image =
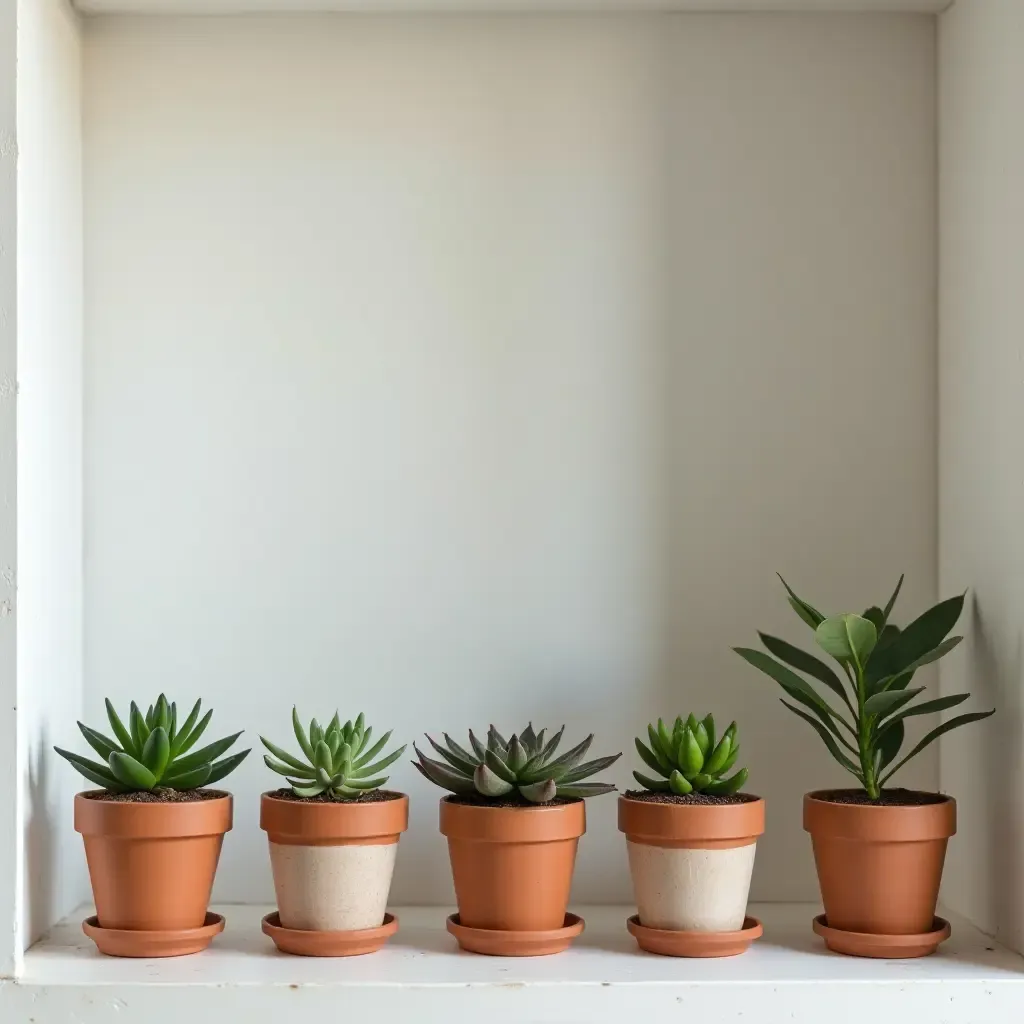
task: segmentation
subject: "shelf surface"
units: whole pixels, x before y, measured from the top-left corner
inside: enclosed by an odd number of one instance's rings
[[[16,983],[0,983],[0,1020],[49,1024],[80,1024],[129,1019],[125,1012],[145,1013],[147,1021],[180,1020],[180,1014],[245,1012],[247,1024],[282,1020],[281,1014],[344,1010],[346,1015],[415,1014],[418,1021],[462,1020],[484,1013],[489,1024],[621,1020],[623,1013],[667,1011],[712,1013],[717,1021],[821,1021],[827,1009],[830,1024],[874,1014],[874,1024],[919,1013],[921,1018],[975,1024],[1004,1019],[1024,1001],[1024,959],[954,917],[953,936],[934,957],[907,961],[877,961],[829,954],[809,926],[817,908],[810,904],[760,904],[750,909],[764,924],[766,935],[741,957],[717,960],[681,960],[640,953],[624,926],[630,907],[574,907],[588,921],[585,933],[570,951],[550,958],[504,959],[461,953],[444,928],[446,910],[436,907],[395,908],[401,923],[398,935],[378,954],[348,959],[308,959],[280,954],[260,930],[261,916],[274,908],[232,905],[215,908],[227,917],[227,929],[203,955],[163,960],[122,960],[100,956],[81,931],[81,920],[91,912],[86,906],[60,923],[26,955],[24,976]]]

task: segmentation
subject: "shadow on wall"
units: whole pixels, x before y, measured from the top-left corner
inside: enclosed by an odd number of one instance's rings
[[[29,760],[28,781],[28,801],[24,837],[26,909],[24,922],[26,939],[31,942],[47,930],[55,919],[56,904],[55,895],[58,876],[58,824],[54,821],[48,795],[50,785],[51,761],[49,736],[45,724],[41,729]]]
[[[1018,625],[1013,640],[1013,655],[1000,665],[996,642],[987,628],[977,595],[972,603],[972,624],[974,639],[971,680],[976,683],[979,704],[995,704],[998,713],[985,724],[989,732],[988,741],[983,744],[984,774],[982,781],[986,803],[985,821],[991,831],[983,874],[988,920],[995,922],[998,936],[1010,938],[1019,925],[1016,912],[1024,903],[1024,868],[1019,861],[1024,839],[1020,823],[1022,763],[1020,738],[1024,723],[1024,700],[1022,696],[1024,664],[1022,631]]]

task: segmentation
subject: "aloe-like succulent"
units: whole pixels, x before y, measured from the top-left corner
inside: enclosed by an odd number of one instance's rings
[[[889,620],[904,579],[902,575],[884,608],[873,606],[862,613],[826,616],[800,597],[782,580],[791,606],[801,620],[814,631],[815,642],[840,665],[844,678],[816,657],[774,636],[758,633],[768,653],[750,648],[734,648],[746,661],[775,680],[794,703],[781,700],[785,707],[813,727],[837,762],[860,782],[871,800],[877,800],[885,784],[904,765],[947,731],[989,717],[994,711],[966,713],[947,720],[926,734],[905,757],[893,764],[904,742],[904,720],[913,716],[944,711],[970,698],[968,693],[948,695],[908,706],[925,688],[908,687],[918,669],[943,657],[961,642],[962,636],[949,636],[963,609],[965,593],[939,602],[901,630]],[[808,675],[842,701],[848,714],[842,712],[808,680]]]
[[[311,798],[327,793],[332,799],[347,800],[378,788],[387,782],[387,777],[375,777],[375,773],[382,771],[400,757],[406,749],[405,745],[378,761],[372,761],[383,749],[392,735],[390,730],[369,748],[372,727],[366,726],[363,713],[341,725],[337,711],[325,730],[314,717],[307,733],[300,721],[297,710],[294,706],[292,716],[293,731],[306,761],[296,758],[261,735],[261,741],[271,753],[263,757],[268,768],[286,777],[293,793],[299,798]]]
[[[220,781],[238,766],[249,753],[249,749],[217,761],[234,743],[242,732],[224,738],[193,752],[189,752],[207,728],[213,713],[211,709],[200,719],[201,700],[197,700],[185,722],[178,728],[176,703],[169,703],[162,693],[143,716],[134,700],[130,705],[129,728],[125,727],[109,699],[105,701],[109,723],[117,742],[78,721],[78,727],[89,744],[104,761],[98,762],[57,747],[56,752],[70,762],[86,779],[111,792],[155,791],[160,789],[191,790]]]
[[[739,751],[736,722],[732,722],[717,742],[713,716],[709,713],[701,722],[691,713],[685,721],[679,716],[670,730],[659,717],[657,725],[649,724],[647,728],[650,747],[638,737],[635,741],[637,751],[648,766],[663,778],[652,778],[634,770],[635,779],[648,790],[686,795],[693,792],[715,795],[730,795],[738,792],[747,780],[748,771],[743,767],[730,777],[725,777],[735,764]]]
[[[551,739],[546,739],[546,729],[536,733],[531,724],[518,735],[514,734],[506,741],[493,725],[489,727],[486,746],[469,730],[470,751],[460,746],[444,733],[445,747],[427,735],[427,740],[444,760],[438,761],[427,757],[413,744],[418,760],[412,763],[426,779],[457,795],[476,795],[486,799],[500,799],[516,792],[529,803],[544,804],[556,798],[585,798],[613,791],[615,786],[604,783],[587,783],[583,780],[610,766],[621,754],[604,757],[581,763],[593,740],[593,734],[559,757],[554,756],[564,731],[564,725]]]

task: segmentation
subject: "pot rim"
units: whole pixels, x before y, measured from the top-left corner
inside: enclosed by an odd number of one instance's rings
[[[630,842],[648,845],[687,848],[728,848],[753,844],[765,830],[765,799],[748,793],[754,798],[741,803],[715,804],[681,804],[666,802],[636,800],[621,794],[618,801],[618,829],[625,834]]]
[[[146,839],[179,838],[219,835],[231,830],[233,819],[233,796],[229,793],[212,799],[196,801],[138,803],[134,802],[90,799],[88,795],[104,791],[96,789],[77,793],[74,800],[74,829],[84,836],[98,836],[119,839]]]
[[[825,799],[820,795],[830,790],[817,790],[805,794],[803,801],[803,828],[814,836],[823,838],[858,840],[868,842],[913,842],[948,839],[956,833],[956,800],[947,794],[935,794],[943,797],[941,801],[929,804],[899,805],[843,804]]]
[[[586,830],[585,800],[579,799],[558,805],[529,807],[458,803],[444,796],[439,803],[439,831],[449,839],[503,843],[544,843],[578,839]]]
[[[272,790],[261,794],[260,811],[260,828],[267,832],[269,841],[281,845],[339,845],[356,844],[387,845],[397,842],[400,834],[408,828],[409,796],[400,792],[397,798],[379,801],[357,802],[340,801],[332,803],[292,800],[276,796]]]

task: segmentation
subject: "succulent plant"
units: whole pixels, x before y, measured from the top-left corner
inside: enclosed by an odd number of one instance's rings
[[[926,611],[902,630],[888,620],[904,580],[902,575],[884,609],[873,605],[861,614],[848,613],[827,617],[801,598],[782,580],[792,609],[813,630],[816,643],[840,665],[844,679],[820,659],[776,637],[758,633],[768,652],[745,648],[734,649],[745,660],[775,680],[794,703],[781,700],[785,707],[813,727],[837,762],[860,782],[871,800],[877,800],[885,784],[904,765],[947,731],[989,717],[994,711],[966,713],[947,720],[926,734],[904,758],[893,764],[904,742],[904,720],[910,717],[944,711],[970,698],[968,693],[948,695],[908,706],[925,688],[908,687],[918,669],[940,659],[962,641],[962,636],[949,636],[962,611],[965,594],[946,599]],[[844,703],[848,716],[840,711],[806,677],[810,676]]]
[[[716,744],[714,717],[710,714],[700,721],[691,713],[687,720],[677,717],[671,731],[659,717],[657,725],[648,724],[649,747],[638,737],[635,741],[637,751],[648,766],[663,778],[651,778],[635,771],[633,776],[645,789],[684,795],[694,792],[716,795],[730,795],[739,791],[748,777],[748,769],[742,768],[729,778],[724,777],[735,764],[739,751],[736,722],[732,722]]]
[[[489,728],[486,746],[469,730],[470,751],[460,746],[445,732],[443,746],[427,735],[427,740],[444,761],[429,759],[413,744],[418,760],[412,763],[425,778],[457,795],[477,795],[486,799],[500,799],[515,791],[528,802],[539,804],[550,802],[556,797],[584,798],[613,791],[615,786],[604,783],[587,783],[583,780],[610,766],[621,754],[604,757],[581,763],[593,739],[593,734],[558,758],[554,757],[564,731],[564,726],[547,741],[545,728],[535,733],[531,723],[518,735],[514,734],[506,741],[493,725]]]
[[[78,727],[89,744],[104,761],[97,762],[57,747],[56,752],[66,759],[88,780],[111,792],[153,791],[161,789],[191,790],[220,781],[238,766],[250,751],[246,750],[217,761],[240,736],[239,732],[189,753],[207,727],[213,714],[211,709],[200,719],[201,700],[197,700],[185,722],[178,729],[176,703],[168,703],[162,693],[143,716],[134,700],[130,705],[129,728],[125,727],[109,699],[105,701],[110,727],[117,738],[117,742],[79,722]]]
[[[261,741],[270,753],[263,758],[269,768],[286,777],[293,793],[299,798],[312,798],[327,792],[335,800],[351,799],[378,788],[387,782],[387,777],[373,777],[400,757],[406,748],[405,744],[377,762],[372,761],[384,748],[392,734],[390,730],[367,750],[373,728],[365,725],[364,715],[360,713],[354,723],[350,720],[341,726],[337,711],[326,728],[322,728],[314,717],[310,724],[308,736],[300,721],[297,710],[293,707],[292,718],[293,730],[306,761],[293,756],[263,737]]]

